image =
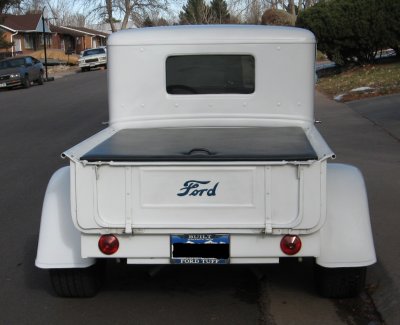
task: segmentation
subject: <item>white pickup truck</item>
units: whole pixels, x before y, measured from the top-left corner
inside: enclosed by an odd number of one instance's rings
[[[357,168],[342,164],[326,164],[334,155],[314,125],[314,77],[315,39],[312,33],[302,29],[277,27],[221,25],[217,26],[187,26],[147,28],[123,31],[111,35],[108,42],[109,127],[61,154],[69,159],[70,165],[55,172],[49,183],[43,206],[36,266],[48,270],[57,295],[82,297],[95,295],[99,288],[101,271],[105,259],[118,259],[130,264],[240,264],[278,263],[283,258],[313,258],[315,262],[315,277],[318,290],[324,297],[343,297],[357,295],[364,287],[366,267],[376,262],[364,181]]]

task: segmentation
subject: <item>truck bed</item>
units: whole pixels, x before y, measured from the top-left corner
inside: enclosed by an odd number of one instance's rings
[[[237,161],[301,161],[318,160],[317,155],[306,136],[302,128],[298,127],[198,127],[196,128],[159,128],[137,129],[126,129],[119,131],[81,156],[80,160],[92,162],[101,161],[114,161],[118,162],[129,161]]]

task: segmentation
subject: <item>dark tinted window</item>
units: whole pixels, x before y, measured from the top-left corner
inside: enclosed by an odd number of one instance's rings
[[[187,56],[172,56],[167,58],[166,65],[166,78],[167,92],[170,94],[249,94],[254,92],[255,86],[255,61],[253,56],[249,55],[189,55]]]
[[[14,59],[2,61],[1,68],[11,68],[23,66],[25,65],[25,59],[23,58],[16,58],[18,59]]]

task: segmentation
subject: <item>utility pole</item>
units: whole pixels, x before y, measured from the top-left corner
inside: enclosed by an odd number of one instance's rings
[[[46,81],[48,80],[48,75],[47,58],[46,41],[45,29],[45,25],[44,12],[45,7],[44,6],[42,13],[42,23],[43,41],[44,49],[45,65]]]
[[[43,42],[44,50],[45,68],[45,72],[46,76],[45,81],[54,81],[54,77],[49,78],[48,75],[48,69],[47,52],[46,39],[45,26],[45,22],[44,13],[45,7],[44,5],[42,12],[42,28]],[[51,19],[58,19],[56,18],[48,18]]]

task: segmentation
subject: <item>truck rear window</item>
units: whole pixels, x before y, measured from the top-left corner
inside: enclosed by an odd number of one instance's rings
[[[185,55],[181,56],[171,56],[166,59],[166,89],[169,94],[189,95],[198,94],[250,94],[254,92],[255,86],[255,61],[253,56],[249,55]]]

